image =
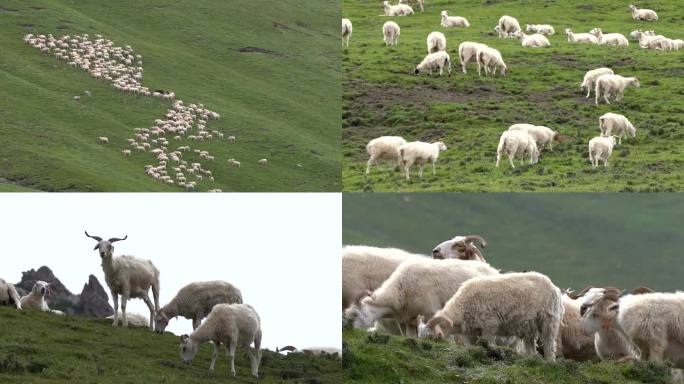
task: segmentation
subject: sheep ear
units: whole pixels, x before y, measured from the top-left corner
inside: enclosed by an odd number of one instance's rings
[[[93,249],[93,250],[97,250],[99,247],[99,242]]]

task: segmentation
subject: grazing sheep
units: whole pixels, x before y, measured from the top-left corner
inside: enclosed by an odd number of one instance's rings
[[[537,146],[539,148],[543,146],[548,146],[550,150],[553,150],[552,145],[553,141],[563,142],[567,138],[561,135],[557,132],[547,127],[543,126],[538,126],[530,124],[514,124],[509,127],[509,131],[519,130],[528,133],[534,139]]]
[[[137,327],[149,327],[149,322],[148,318],[143,315],[135,313],[128,312],[126,316],[128,324]],[[123,322],[123,315],[119,310],[118,315],[118,320]],[[114,315],[106,316],[106,319],[114,320]]]
[[[444,68],[447,67],[448,76],[452,75],[451,74],[451,61],[449,55],[444,51],[437,52],[428,54],[414,69],[414,74],[419,75],[417,74],[428,72],[429,76],[431,76],[434,69],[439,69],[439,75],[442,76]]]
[[[31,292],[24,296],[20,299],[21,303],[21,308],[25,309],[27,308],[31,308],[43,311],[48,311],[50,310],[45,300],[45,296],[49,291],[49,284],[43,281],[37,281],[32,288]]]
[[[528,35],[521,31],[516,32],[512,35],[520,39],[523,47],[547,47],[551,45],[548,39],[544,35],[536,33],[532,35]]]
[[[352,34],[353,28],[351,21],[349,19],[343,18],[342,21],[342,45],[346,47],[348,47],[350,38]],[[230,141],[230,136],[229,139]]]
[[[516,18],[506,15],[505,15],[500,18],[496,27],[495,28],[495,32],[496,30],[500,38],[507,38],[511,36],[515,33],[521,30],[520,24]]]
[[[447,150],[446,145],[441,141],[430,143],[415,141],[403,145],[399,147],[398,152],[401,163],[404,168],[407,180],[410,180],[410,167],[415,164],[418,164],[419,170],[419,178],[422,178],[423,165],[427,163],[432,163],[432,174],[435,175],[435,165],[439,157],[439,152]]]
[[[502,154],[507,153],[511,167],[515,168],[513,160],[516,155],[521,155],[521,165],[525,154],[530,155],[530,164],[534,164],[538,162],[539,151],[536,142],[532,136],[526,132],[521,130],[511,130],[502,133],[497,149],[497,154],[496,167],[499,167],[499,165]]]
[[[80,100],[80,96],[73,96],[73,100],[77,102],[81,101]]]
[[[229,163],[231,167],[236,168],[240,168],[241,164],[240,162],[234,159],[228,159],[228,163]]]
[[[234,144],[236,143],[236,137],[234,136],[228,136],[227,140],[228,140],[229,143]]]
[[[415,3],[419,5],[421,12],[424,12],[424,0],[399,0],[398,3],[398,4],[411,3],[411,4]]]
[[[257,161],[258,165],[266,166],[268,164],[268,160],[265,158],[263,158]]]
[[[603,161],[605,167],[607,168],[608,164],[608,160],[616,143],[615,137],[611,136],[607,137],[600,136],[592,138],[589,142],[589,160],[592,164],[592,168],[597,168],[599,161]]]
[[[177,316],[182,316],[192,320],[193,329],[197,329],[202,321],[211,311],[216,304],[240,304],[243,302],[241,292],[238,288],[227,282],[223,281],[208,281],[204,282],[196,282],[190,283],[181,288],[173,299],[167,304],[156,312],[155,317],[155,330],[160,333],[164,333],[169,321]]]
[[[393,21],[388,21],[383,24],[383,40],[387,46],[396,46],[398,42],[398,39],[400,35],[400,28],[398,24]]]
[[[628,46],[629,42],[625,36],[619,33],[613,33],[603,34],[601,28],[594,28],[589,32],[593,35],[597,37],[599,45],[618,46]]]
[[[132,153],[130,149],[125,149],[121,151],[124,157],[129,156],[131,156],[131,152]]]
[[[0,279],[0,305],[14,305],[17,309],[22,310],[21,300],[17,291],[13,284],[7,282],[3,279]]]
[[[604,288],[599,290],[593,295],[587,295],[581,307],[582,320],[585,333],[592,334],[605,330],[615,330],[620,335],[624,337],[624,341],[636,351],[639,358],[660,363],[667,359],[672,362],[675,368],[684,368],[684,353],[681,347],[684,343],[684,320],[681,315],[681,309],[684,305],[684,292],[668,293],[655,293],[633,294],[620,297],[620,291],[615,288]]]
[[[446,51],[446,38],[442,32],[432,31],[427,37],[427,48],[428,54],[435,53],[441,51]]]
[[[370,157],[367,163],[366,175],[370,173],[370,168],[372,164],[379,165],[380,160],[383,159],[397,162],[397,166],[401,166],[401,162],[398,151],[399,147],[407,143],[404,138],[397,136],[381,136],[370,141],[366,146],[366,150]]]
[[[546,24],[526,24],[526,32],[532,32],[541,34],[546,35],[553,35],[555,34],[555,30],[553,26]]]
[[[473,277],[498,274],[497,270],[485,263],[476,261],[452,259],[446,260],[421,259],[401,263],[387,280],[369,296],[362,299],[358,306],[352,306],[345,311],[345,319],[357,328],[368,328],[381,318],[392,318],[399,324],[403,334],[410,334],[416,331],[409,326],[415,320],[418,315],[431,316],[435,313],[458,291],[461,284]]]
[[[466,66],[469,61],[474,58],[477,63],[477,53],[482,49],[487,47],[487,45],[479,43],[473,42],[462,42],[459,46],[459,57],[461,65],[462,71],[465,74],[467,74]],[[478,62],[478,73],[480,73],[480,67]]]
[[[593,70],[587,71],[585,75],[581,84],[581,90],[587,89],[587,94],[586,98],[589,98],[592,90],[595,88],[595,83],[597,78],[602,75],[607,74],[614,74],[613,70],[609,68],[604,67],[598,68]]]
[[[470,24],[466,18],[459,16],[449,16],[447,11],[443,10],[440,15],[441,15],[441,26],[446,28],[453,27],[470,27]]]
[[[497,68],[501,68],[500,73],[504,77],[507,73],[507,67],[499,51],[493,48],[485,46],[480,48],[477,53],[478,75],[479,77],[481,74],[481,68],[484,67],[485,75],[489,74],[491,72],[495,77]]]
[[[570,28],[566,28],[565,32],[567,36],[567,41],[573,43],[585,43],[598,45],[599,42],[597,37],[589,33],[573,33]]]
[[[648,9],[637,9],[637,7],[633,5],[630,5],[629,8],[631,14],[634,20],[641,21],[658,21],[658,16],[656,12],[652,10]]]
[[[596,79],[595,90],[595,104],[598,105],[600,96],[602,95],[607,104],[610,104],[609,97],[610,96],[614,97],[615,101],[620,101],[623,97],[625,89],[631,86],[638,88],[640,87],[640,81],[635,77],[625,77],[618,75],[605,74],[600,76]]]
[[[390,5],[388,1],[383,1],[383,8],[385,16],[406,16],[411,15],[414,13],[413,9],[409,6],[405,4]]]
[[[426,331],[443,337],[446,333],[474,337],[482,336],[492,344],[495,337],[515,337],[523,341],[526,352],[532,354],[536,352],[536,341],[538,338],[543,346],[543,357],[550,361],[555,360],[556,338],[564,313],[560,289],[554,285],[548,277],[536,272],[481,275],[464,282],[449,301],[428,322]]]
[[[481,252],[473,243],[478,242],[482,248],[486,248],[486,242],[484,238],[478,235],[468,235],[464,236],[458,235],[437,245],[432,251],[432,255],[434,259],[451,259],[474,260],[485,262],[487,262]]]
[[[98,137],[98,143],[101,144],[107,144],[109,141],[110,140],[106,137]]]
[[[106,283],[110,289],[114,305],[114,311],[119,312],[119,295],[121,295],[121,309],[124,327],[128,325],[126,314],[126,306],[129,298],[139,298],[143,300],[150,310],[149,325],[150,329],[154,331],[154,315],[159,309],[159,271],[151,261],[125,255],[119,256],[114,256],[112,243],[127,239],[127,235],[123,238],[112,238],[105,240],[98,236],[91,236],[85,231],[86,236],[92,238],[98,242],[94,249],[99,251]],[[151,287],[154,299],[154,306],[150,300],[148,292]],[[118,326],[118,315],[113,319],[113,326]]]
[[[209,370],[213,372],[216,359],[218,355],[218,346],[222,343],[226,345],[231,367],[231,375],[236,376],[234,361],[235,357],[235,351],[238,346],[244,347],[250,360],[252,377],[258,378],[258,371],[262,354],[260,349],[262,336],[259,314],[249,304],[217,304],[213,308],[205,321],[190,335],[182,335],[180,345],[181,359],[189,365],[203,343],[209,341],[213,342],[214,349]],[[253,342],[254,350],[249,347]]]
[[[609,136],[616,135],[618,138],[618,145],[621,145],[622,136],[626,138],[628,134],[635,138],[636,136],[636,129],[626,117],[620,114],[610,112],[603,115],[599,118],[599,128],[600,126],[602,136]]]

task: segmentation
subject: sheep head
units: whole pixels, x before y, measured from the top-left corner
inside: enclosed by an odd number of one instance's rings
[[[198,344],[191,339],[189,335],[185,334],[180,337],[180,356],[182,361],[186,364],[191,364],[194,357],[197,353],[199,348]]]
[[[591,294],[587,294],[585,299],[580,308],[580,313],[582,317],[582,327],[585,334],[590,335],[603,329],[607,330],[615,327],[617,318],[619,311],[619,300],[621,292],[616,288],[610,287],[601,289],[594,290]]]
[[[165,329],[169,322],[169,318],[161,309],[155,313],[155,332],[163,334],[165,330]]]
[[[92,250],[99,250],[101,258],[107,257],[111,257],[113,253],[114,248],[112,245],[113,242],[125,240],[127,239],[127,235],[123,238],[111,238],[107,240],[103,240],[100,236],[93,236],[89,235],[86,230],[86,236],[94,239],[98,242]]]
[[[446,317],[442,315],[435,315],[427,324],[423,329],[423,337],[430,335],[438,339],[444,339],[452,328],[454,328],[454,324],[451,320]]]
[[[466,236],[457,236],[438,245],[432,250],[433,258],[438,259],[443,259],[454,258],[466,260],[477,260],[485,262],[486,261],[480,250],[472,242],[478,242],[484,249],[486,246],[486,242],[484,238],[478,235],[468,235]]]
[[[43,281],[36,281],[36,282],[32,288],[33,295],[34,294],[43,297],[50,292],[48,283]]]

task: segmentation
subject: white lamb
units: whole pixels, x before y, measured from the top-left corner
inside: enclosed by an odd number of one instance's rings
[[[182,316],[192,320],[193,329],[197,329],[201,322],[211,311],[216,304],[239,304],[243,302],[241,292],[238,288],[227,282],[223,281],[207,281],[203,282],[196,282],[190,283],[181,288],[173,299],[167,304],[156,312],[155,319],[155,330],[160,333],[164,333],[169,321],[177,316]]]
[[[506,38],[511,37],[515,33],[522,30],[518,21],[518,20],[513,17],[505,15],[500,18],[496,27],[495,28],[495,32],[496,30],[500,38]]]
[[[262,356],[261,347],[262,332],[259,315],[252,306],[245,304],[216,304],[205,321],[191,334],[181,335],[180,352],[181,358],[186,364],[190,364],[197,353],[201,344],[210,341],[214,348],[209,370],[213,372],[216,359],[218,355],[218,347],[222,342],[227,348],[227,354],[230,360],[230,371],[232,376],[236,376],[235,363],[234,365],[235,351],[238,346],[244,347],[250,360],[252,377],[258,378],[258,370]],[[254,343],[254,350],[249,346]]]
[[[599,161],[603,161],[605,167],[607,168],[608,164],[608,160],[616,143],[615,137],[611,136],[607,137],[600,136],[592,138],[589,142],[589,160],[592,164],[592,168],[597,168]]]
[[[612,33],[604,34],[600,28],[594,28],[589,32],[593,35],[597,37],[599,45],[618,46],[628,46],[629,42],[625,36],[619,33]]]
[[[383,1],[384,16],[404,16],[411,15],[414,13],[413,9],[409,6],[405,4],[390,5],[388,1]]]
[[[478,72],[478,76],[482,75],[481,74],[481,68],[484,67],[485,75],[491,73],[495,76],[497,68],[501,68],[500,73],[504,77],[507,73],[507,67],[499,51],[493,48],[485,46],[480,48],[477,53]]]
[[[555,34],[555,30],[553,26],[546,24],[537,24],[529,25],[531,24],[526,24],[526,32],[532,32],[541,34],[546,35],[553,35]]]
[[[536,33],[532,35],[528,35],[521,31],[518,31],[513,35],[519,39],[520,39],[523,47],[545,47],[550,46],[550,42],[544,35]]]
[[[98,242],[94,249],[99,251],[106,282],[110,290],[114,305],[114,311],[119,312],[119,295],[121,295],[121,309],[123,320],[123,326],[127,327],[126,306],[129,298],[139,298],[143,300],[150,310],[149,325],[150,329],[154,331],[154,315],[159,309],[159,291],[160,287],[158,270],[151,261],[125,255],[121,256],[114,256],[112,243],[127,239],[127,235],[123,238],[112,238],[105,240],[98,236],[91,236],[85,231],[86,236],[92,238]],[[151,287],[154,300],[154,306],[147,295]],[[118,315],[113,319],[113,326],[118,326]]]
[[[27,308],[31,308],[43,311],[48,311],[50,310],[45,300],[45,296],[49,291],[49,284],[43,281],[37,281],[32,288],[31,292],[21,298],[21,308],[25,309]]]
[[[414,74],[418,75],[418,74],[427,72],[431,76],[433,70],[439,69],[439,75],[441,76],[445,67],[449,77],[451,74],[451,62],[450,57],[447,52],[443,51],[438,52],[429,54],[416,66],[414,70]]]
[[[427,37],[427,46],[428,54],[434,53],[442,51],[446,51],[446,38],[442,32],[432,31]]]
[[[589,33],[573,33],[569,27],[565,31],[567,36],[568,42],[575,43],[585,43],[598,45],[599,42],[597,37]]]
[[[596,79],[600,76],[606,74],[614,74],[613,70],[609,68],[603,67],[599,68],[586,72],[586,73],[581,84],[581,90],[587,89],[587,94],[586,98],[589,98],[592,90],[594,90],[595,86]]]
[[[549,128],[544,126],[540,126],[529,124],[514,124],[509,127],[508,131],[520,130],[525,132],[532,136],[536,143],[538,148],[544,146],[548,146],[550,150],[553,150],[552,145],[553,141],[564,141],[566,138],[555,131]]]
[[[402,166],[404,167],[406,178],[408,181],[410,178],[410,169],[413,164],[418,164],[419,170],[419,178],[422,178],[423,164],[432,163],[432,174],[436,175],[435,165],[439,157],[439,153],[447,150],[446,145],[441,141],[430,143],[415,141],[403,145],[399,147],[398,152]]]
[[[398,42],[398,39],[400,35],[400,28],[398,24],[393,21],[388,21],[383,24],[383,40],[387,46],[396,46]]]
[[[347,18],[343,18],[341,23],[342,45],[346,47],[348,47],[349,43],[353,30],[352,22],[348,19]],[[229,142],[234,143],[235,138],[233,137],[235,136],[228,136]],[[232,137],[232,142],[231,140]]]
[[[648,9],[638,9],[633,5],[629,5],[629,9],[634,20],[641,21],[639,20],[646,21],[658,21],[658,16],[656,12],[652,10]]]
[[[521,155],[521,165],[525,154],[530,155],[530,164],[534,164],[538,162],[539,151],[536,143],[533,137],[526,132],[519,130],[513,130],[511,131],[506,131],[502,133],[497,149],[497,154],[496,167],[498,167],[500,162],[501,157],[504,153],[508,154],[509,162],[512,168],[515,168],[513,160],[516,155]]]
[[[619,101],[623,98],[625,89],[631,86],[638,88],[640,87],[640,81],[635,77],[625,77],[618,75],[605,74],[600,76],[596,79],[595,92],[595,104],[598,105],[600,96],[602,95],[607,104],[610,104],[609,98],[610,96],[614,97],[615,101]]]
[[[20,310],[22,309],[21,300],[17,291],[13,284],[7,282],[3,279],[0,279],[0,305],[12,305]]]
[[[473,59],[477,62],[477,53],[484,48],[488,46],[480,43],[472,42],[462,42],[459,46],[459,57],[461,65],[462,71],[465,74],[467,74],[466,66],[469,61]],[[478,63],[478,74],[480,71]]]
[[[618,137],[618,145],[621,145],[622,136],[626,138],[628,134],[635,138],[636,136],[636,129],[626,117],[620,114],[610,112],[603,115],[599,118],[599,126],[601,130],[601,136],[610,136],[614,135]]]
[[[424,12],[424,0],[399,0],[398,3],[399,4],[412,3],[416,3],[419,5],[421,12]]]
[[[397,136],[381,136],[370,141],[366,146],[366,150],[370,157],[367,163],[366,175],[370,173],[370,168],[372,164],[379,165],[381,159],[396,162],[397,167],[401,165],[401,161],[398,152],[399,147],[407,143],[404,138]]]
[[[443,10],[441,13],[441,26],[446,28],[453,27],[468,27],[471,25],[466,18],[459,16],[449,16],[447,11]]]

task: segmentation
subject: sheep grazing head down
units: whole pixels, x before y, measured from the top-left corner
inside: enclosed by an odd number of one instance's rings
[[[374,325],[375,321],[385,315],[385,310],[373,304],[375,298],[371,292],[366,292],[359,298],[348,308],[344,311],[343,320],[344,324],[350,325],[356,328],[369,328]]]
[[[180,356],[182,361],[186,364],[191,364],[194,357],[197,353],[199,349],[197,343],[193,342],[189,335],[185,334],[180,337],[181,340],[180,345]]]
[[[620,292],[617,288],[609,287],[611,288],[592,289],[585,295],[585,299],[580,308],[580,313],[582,317],[582,327],[585,334],[590,335],[603,330],[608,330],[617,327],[617,319],[619,312],[619,306]]]
[[[160,310],[155,315],[155,331],[159,333],[164,333],[165,329],[169,322],[169,319],[167,315]]]
[[[466,236],[457,236],[452,239],[443,242],[436,246],[432,251],[433,258],[438,259],[454,259],[486,261],[479,249],[472,242],[476,242],[485,249],[486,245],[486,241],[482,236],[476,235],[468,235]]]
[[[113,242],[119,241],[127,239],[127,235],[123,238],[111,238],[108,240],[104,240],[98,236],[93,236],[89,235],[86,230],[86,236],[94,239],[98,242],[94,249],[95,250],[99,250],[100,256],[101,258],[110,257],[112,256],[114,248],[112,245]]]

